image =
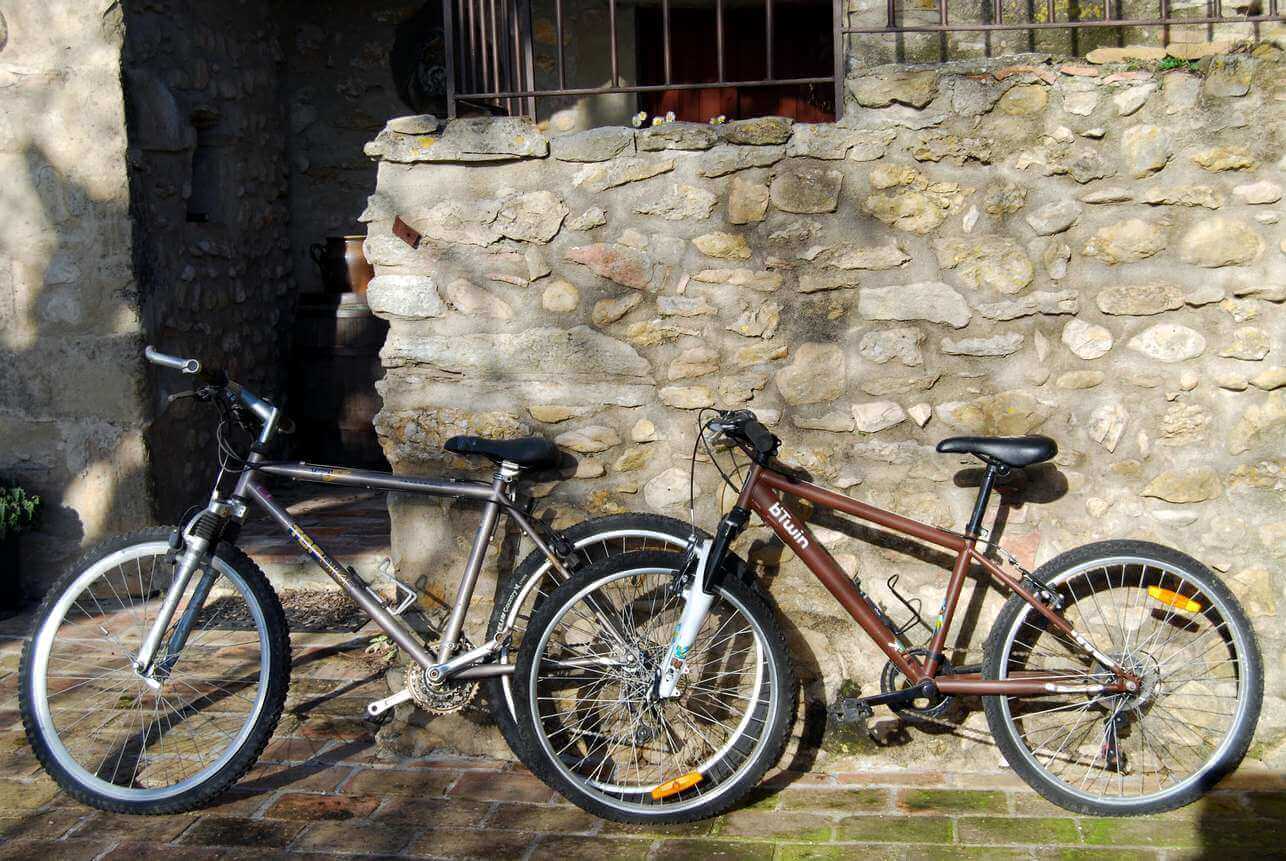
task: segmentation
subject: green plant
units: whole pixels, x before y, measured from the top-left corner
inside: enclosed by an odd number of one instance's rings
[[[1197,66],[1196,61],[1186,60],[1171,56],[1167,56],[1157,63],[1157,70],[1163,72],[1181,68],[1195,70]]]
[[[29,493],[20,486],[0,484],[0,541],[21,533],[33,527],[39,517],[42,503],[40,498]]]

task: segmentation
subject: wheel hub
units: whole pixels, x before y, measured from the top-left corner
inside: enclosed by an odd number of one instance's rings
[[[1137,690],[1123,694],[1123,708],[1138,711],[1152,703],[1161,691],[1161,673],[1158,661],[1148,652],[1139,652],[1130,654],[1120,654],[1112,656],[1122,668],[1139,680]]]

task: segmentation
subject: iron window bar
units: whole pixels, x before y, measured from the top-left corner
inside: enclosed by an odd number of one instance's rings
[[[765,78],[728,80],[726,72],[726,25],[725,0],[714,0],[717,80],[700,82],[675,82],[673,72],[670,0],[661,0],[664,83],[631,85],[621,83],[617,0],[607,0],[610,78],[607,86],[568,87],[564,46],[565,0],[553,0],[555,87],[536,87],[530,0],[442,0],[445,36],[447,105],[448,117],[455,117],[462,103],[487,110],[535,116],[536,98],[658,92],[672,90],[724,89],[783,86],[828,85],[835,87],[837,116],[842,107],[842,57],[837,57],[833,75],[779,78],[774,76],[774,0],[765,0]],[[833,0],[833,27],[837,50],[843,42],[839,27],[844,0]]]
[[[846,35],[893,35],[907,33],[938,33],[1098,28],[1155,27],[1225,24],[1260,24],[1286,21],[1286,17],[1279,13],[1279,0],[1269,0],[1267,13],[1253,16],[1225,17],[1222,13],[1222,0],[1207,0],[1208,15],[1198,17],[1176,16],[1171,13],[1169,0],[1159,0],[1160,18],[1116,18],[1119,11],[1119,0],[1105,0],[1103,18],[1056,20],[1055,0],[1045,0],[1047,21],[1004,21],[1002,0],[991,0],[991,21],[953,23],[950,19],[950,0],[937,0],[938,24],[898,24],[898,0],[888,0],[885,26],[843,27],[839,30]]]
[[[1044,0],[1045,21],[1005,20],[1002,0],[984,0],[990,21],[951,21],[951,0],[937,0],[937,23],[900,23],[899,0],[888,0],[884,26],[848,26],[846,0],[832,0],[833,70],[829,76],[775,78],[775,0],[765,0],[765,78],[728,81],[726,71],[725,0],[714,0],[717,75],[715,81],[674,82],[671,31],[671,0],[660,0],[664,84],[622,84],[620,65],[617,0],[607,0],[610,80],[606,86],[568,87],[565,51],[565,0],[552,0],[554,19],[554,65],[557,87],[537,87],[536,82],[531,0],[443,0],[446,61],[445,78],[448,117],[455,117],[461,103],[502,114],[535,116],[537,98],[659,92],[671,90],[728,89],[781,86],[832,85],[837,119],[843,114],[847,37],[862,35],[938,34],[961,32],[1068,30],[1099,28],[1206,26],[1210,38],[1215,24],[1260,24],[1286,21],[1279,7],[1280,0],[1268,0],[1265,14],[1230,17],[1223,16],[1223,0],[1207,0],[1205,16],[1174,16],[1170,0],[1158,0],[1160,18],[1121,18],[1120,0],[1104,0],[1102,18],[1056,20],[1056,0]]]

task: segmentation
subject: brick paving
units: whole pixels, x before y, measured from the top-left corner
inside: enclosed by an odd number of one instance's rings
[[[384,493],[346,489],[320,488],[316,485],[278,481],[271,485],[274,498],[298,520],[308,534],[335,556],[354,566],[367,577],[391,554],[389,514]],[[247,521],[237,544],[278,584],[294,584],[304,582],[327,583],[325,577],[297,543],[267,516],[256,511]]]
[[[670,859],[995,858],[1140,859],[1269,857],[1280,852],[1280,827],[1286,820],[1286,775],[1241,771],[1200,803],[1166,815],[1134,819],[1076,817],[1046,802],[1005,773],[879,772],[801,775],[776,773],[736,810],[712,821],[648,829],[599,820],[566,803],[523,769],[503,762],[445,757],[414,760],[381,757],[375,746],[373,727],[361,719],[364,703],[385,693],[384,683],[363,657],[367,634],[294,634],[296,672],[286,714],[263,759],[235,789],[205,810],[168,817],[116,817],[86,808],[63,796],[37,766],[22,734],[17,707],[17,659],[28,619],[19,617],[0,624],[0,858],[111,859],[371,858]]]

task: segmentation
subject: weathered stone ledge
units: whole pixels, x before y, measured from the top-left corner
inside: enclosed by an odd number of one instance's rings
[[[979,85],[1005,83],[985,105],[987,111],[1012,87],[1039,87],[1010,97],[1007,113],[1034,113],[1044,109],[1046,87],[1062,93],[1069,113],[1088,116],[1097,104],[1094,91],[1107,88],[1122,117],[1135,111],[1143,96],[1138,89],[1159,82],[1167,71],[1201,79],[1192,97],[1226,98],[1246,95],[1256,64],[1280,62],[1280,49],[1268,42],[1256,45],[1219,42],[1195,46],[1185,43],[1162,47],[1098,48],[1083,60],[1037,53],[919,65],[900,64],[856,69],[846,80],[849,102],[842,125],[849,128],[908,125],[917,129],[940,124],[947,118],[930,113],[913,118],[895,109],[908,107],[918,112],[933,107],[976,115],[981,112],[974,91]],[[647,152],[708,150],[720,146],[794,146],[789,155],[844,158],[818,154],[813,140],[825,126],[799,125],[779,116],[735,121],[717,125],[677,122],[642,128],[608,127],[549,137],[529,118],[468,118],[449,122],[430,115],[394,118],[366,149],[367,156],[393,163],[486,163],[550,157],[560,161],[594,163]],[[1168,56],[1194,62],[1196,67],[1161,71],[1136,68],[1139,61],[1154,63]],[[895,108],[881,115],[866,109]]]

